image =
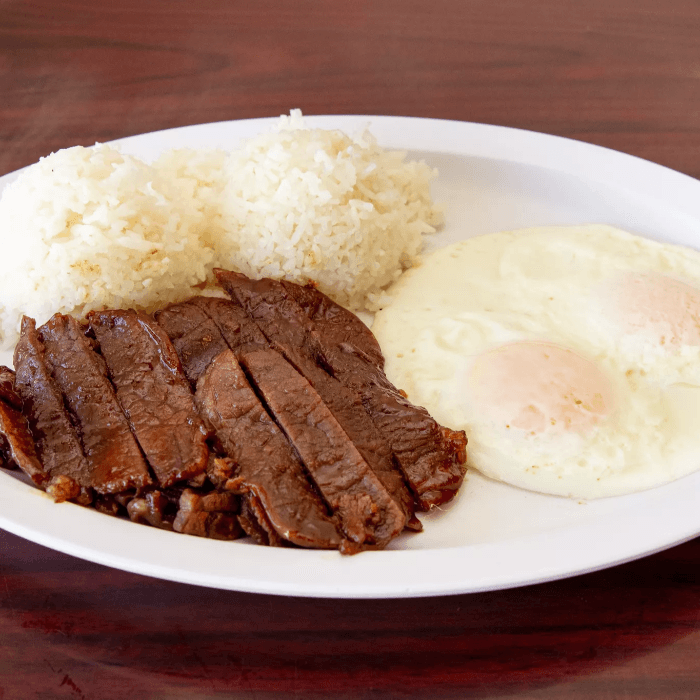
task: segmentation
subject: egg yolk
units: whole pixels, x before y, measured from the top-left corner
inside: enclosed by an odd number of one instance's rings
[[[660,274],[649,273],[636,275],[628,275],[617,282],[612,305],[608,307],[608,314],[614,314],[614,320],[626,333],[647,336],[655,343],[662,346],[700,345],[700,290],[672,278]]]
[[[475,360],[470,373],[470,387],[478,406],[507,428],[517,428],[533,435],[542,433],[561,434],[566,432],[587,433],[610,411],[612,404],[612,389],[608,380],[596,365],[567,348],[544,342],[517,342],[501,346],[482,354]]]

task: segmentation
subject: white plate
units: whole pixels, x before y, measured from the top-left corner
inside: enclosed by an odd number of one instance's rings
[[[179,535],[121,521],[72,504],[55,505],[46,495],[5,473],[0,473],[0,526],[37,543],[102,564],[155,577],[232,590],[304,596],[362,598],[426,596],[492,590],[551,580],[615,565],[671,546],[700,534],[700,472],[669,485],[632,496],[584,502],[529,493],[470,474],[456,502],[423,518],[425,530],[421,535],[402,535],[389,550],[342,558],[338,553],[257,547],[246,542],[220,542]],[[493,126],[411,118],[330,116],[307,119],[310,125],[353,132],[367,124],[383,146],[409,150],[441,170],[433,195],[446,206],[446,228],[429,243],[432,248],[476,234],[535,225],[604,222],[656,239],[700,247],[700,182],[666,168],[609,150],[556,137]],[[187,127],[129,138],[118,142],[124,150],[150,160],[168,147],[234,147],[240,139],[268,129],[274,120],[252,120]],[[0,188],[15,176],[0,177]]]

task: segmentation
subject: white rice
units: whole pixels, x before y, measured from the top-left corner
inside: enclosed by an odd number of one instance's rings
[[[431,204],[430,181],[437,173],[422,162],[405,162],[405,153],[381,149],[367,131],[355,140],[339,131],[303,129],[300,111],[282,118],[278,133],[262,135],[247,142],[241,150],[231,154],[227,163],[222,213],[224,225],[229,234],[219,252],[220,266],[230,266],[252,277],[266,276],[300,282],[311,280],[338,302],[351,308],[376,310],[382,301],[382,290],[397,279],[401,272],[412,264],[421,248],[422,234],[432,232],[441,221],[441,213]]]
[[[24,171],[3,193],[0,203],[0,233],[8,263],[0,281],[0,337],[4,350],[14,345],[23,313],[42,323],[57,311],[82,316],[94,308],[136,307],[151,310],[199,292],[195,285],[213,281],[212,268],[217,266],[241,271],[255,278],[265,276],[303,282],[311,280],[340,303],[355,309],[377,309],[385,289],[413,262],[421,246],[422,234],[432,232],[442,216],[431,202],[429,184],[436,173],[423,163],[405,162],[405,154],[381,150],[367,132],[355,140],[339,132],[305,128],[298,110],[283,118],[276,132],[251,139],[236,152],[176,150],[165,153],[151,166],[108,146],[74,147],[54,153]]]

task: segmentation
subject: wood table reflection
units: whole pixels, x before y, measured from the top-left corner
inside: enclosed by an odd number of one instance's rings
[[[625,151],[700,178],[700,4],[689,0],[583,0],[577,3],[468,0],[347,0],[343,2],[261,0],[257,3],[218,0],[99,3],[4,0],[0,2],[0,175],[20,168],[57,149],[188,124],[276,115],[298,106],[307,114],[377,114],[433,117],[500,124],[566,136]],[[219,591],[156,580],[91,564],[0,532],[0,698],[361,698],[386,697],[675,700],[700,698],[700,539],[639,561],[564,581],[499,592],[410,600],[364,601],[298,599]]]

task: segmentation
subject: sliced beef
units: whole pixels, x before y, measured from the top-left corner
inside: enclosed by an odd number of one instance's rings
[[[191,374],[197,376],[220,350],[222,343],[237,353],[270,345],[258,326],[237,303],[224,299],[208,297],[196,297],[186,302],[172,306],[157,315],[158,322],[175,338],[174,343],[182,361],[195,369]],[[391,451],[366,413],[357,394],[347,390],[314,363],[309,361],[291,346],[284,346],[284,353],[320,394],[358,449],[402,508],[410,529],[419,530],[423,527],[414,515],[413,500],[400,472],[393,463]],[[258,532],[250,535],[259,540],[265,536]],[[209,324],[214,322],[221,335],[212,330]],[[196,306],[203,314],[191,310],[190,306]]]
[[[0,457],[3,466],[14,468],[18,467],[33,480],[41,483],[45,478],[45,473],[36,451],[35,446],[26,417],[11,405],[0,399]]]
[[[326,353],[326,359],[338,380],[346,386],[358,392],[370,416],[382,434],[390,441],[393,452],[413,491],[420,509],[426,510],[446,502],[452,498],[463,482],[466,458],[466,437],[464,431],[453,431],[439,425],[424,408],[413,405],[403,394],[392,385],[380,369],[368,363],[364,357],[355,353],[353,347],[342,349],[329,349]]]
[[[214,358],[228,347],[218,327],[214,322],[192,299],[178,304],[173,304],[156,313],[155,317],[159,325],[170,338],[179,358],[185,374],[191,385],[195,388],[197,380]]]
[[[466,438],[463,432],[455,432],[438,425],[425,409],[413,405],[392,385],[378,366],[368,358],[367,353],[348,343],[325,342],[323,334],[318,332],[313,322],[281,283],[267,279],[253,281],[238,273],[215,270],[218,279],[224,288],[259,325],[267,337],[285,346],[294,348],[308,359],[325,368],[344,386],[359,395],[366,411],[383,437],[390,445],[394,456],[420,508],[425,510],[450,500],[462,483],[466,458]]]
[[[173,529],[180,533],[215,539],[226,540],[236,539],[243,534],[237,515],[239,511],[239,498],[232,493],[211,491],[204,493],[188,488],[181,493],[178,511],[173,523]]]
[[[207,432],[196,411],[192,393],[183,372],[175,349],[164,331],[146,313],[129,310],[92,312],[88,319],[106,363],[119,402],[150,466],[162,487],[203,474],[208,461]]]
[[[104,360],[93,348],[78,322],[70,316],[55,314],[39,331],[39,338],[44,346],[46,363],[77,425],[84,453],[89,466],[89,484],[99,493],[116,493],[132,488],[139,489],[151,483],[148,468],[108,379]]]
[[[268,347],[268,341],[257,325],[252,321],[241,307],[230,300],[213,297],[195,297],[187,301],[173,305],[156,314],[157,321],[172,340],[188,377],[192,381],[197,379],[217,354],[227,348],[238,352]]]
[[[16,370],[15,389],[22,400],[24,409],[43,469],[33,469],[28,474],[37,485],[45,485],[51,478],[66,477],[61,481],[65,484],[67,479],[78,485],[78,491],[91,487],[91,472],[75,429],[64,404],[63,398],[45,362],[45,350],[36,330],[35,321],[25,316],[22,321],[20,338],[14,352],[14,363]]]
[[[413,514],[413,497],[407,487],[403,473],[395,463],[390,442],[379,431],[365,409],[358,394],[344,386],[321,367],[328,367],[314,332],[313,324],[296,301],[289,296],[281,283],[268,279],[253,281],[241,274],[217,270],[217,277],[224,288],[246,311],[258,324],[267,337],[297,368],[314,386],[364,456],[405,511],[410,528],[421,529],[420,523]]]
[[[164,329],[166,333],[172,341],[178,340],[207,321],[208,317],[200,307],[193,303],[193,298],[183,302],[171,304],[155,313],[154,316],[159,325]]]
[[[313,325],[297,302],[288,295],[280,282],[267,278],[252,280],[243,274],[219,269],[214,269],[217,279],[226,292],[231,296],[258,325],[267,338],[298,349],[318,361],[322,361],[320,350],[312,334]]]
[[[281,284],[286,292],[301,308],[312,323],[324,347],[338,347],[342,345],[350,345],[366,356],[369,361],[380,369],[384,369],[384,357],[378,342],[369,328],[354,314],[336,303],[326,295],[310,285],[303,286],[282,280]]]
[[[304,287],[288,282],[282,282],[285,292],[298,303],[312,323],[316,352],[322,356],[332,372],[343,384],[359,393],[368,411],[383,434],[390,438],[393,451],[415,492],[420,506],[425,509],[449,500],[462,483],[466,456],[466,435],[462,432],[452,431],[437,424],[423,408],[415,406],[390,383],[383,371],[384,359],[372,333],[350,312],[339,306],[319,291],[309,286]]]
[[[322,399],[362,456],[403,511],[406,521],[406,527],[415,531],[422,531],[422,525],[415,515],[413,497],[400,470],[395,464],[390,445],[381,434],[365,410],[358,394],[346,388],[302,353],[286,344],[274,343],[275,347],[307,380]]]
[[[228,299],[200,296],[175,305],[171,305],[155,314],[156,320],[172,341],[187,377],[193,385],[211,362],[220,352],[230,348],[237,352],[243,349],[254,349],[267,346],[267,340],[255,323],[251,321],[242,309]]]
[[[18,411],[22,411],[22,400],[15,390],[15,372],[9,368],[4,366],[0,366],[0,401],[3,401],[10,406]]]
[[[338,548],[345,554],[385,545],[405,527],[420,529],[414,507],[426,509],[450,499],[462,481],[466,439],[463,433],[440,427],[423,408],[414,406],[385,378],[380,346],[360,320],[313,288],[268,280],[252,281],[242,275],[217,270],[217,275],[233,300],[200,296],[157,312],[157,320],[136,311],[103,311],[90,314],[90,333],[71,317],[57,314],[37,332],[33,321],[25,318],[15,356],[16,374],[0,366],[0,466],[18,464],[56,500],[70,500],[157,527],[204,537],[233,539],[245,533],[263,545]],[[152,481],[144,453],[157,479]]]
[[[346,538],[360,548],[374,545],[382,547],[402,531],[405,523],[405,516],[314,389],[281,355],[273,350],[262,350],[243,354],[240,361],[277,421],[300,456],[320,493],[338,516]]]
[[[168,334],[179,334],[173,342],[189,380],[194,384],[214,358],[221,352],[227,349],[231,349],[238,353],[243,349],[255,349],[268,346],[267,340],[255,323],[251,321],[241,308],[229,300],[210,297],[195,297],[179,305],[169,307],[166,314],[159,314],[157,318]]]
[[[256,517],[258,527],[263,530],[268,521],[276,536],[301,546],[320,548],[337,548],[342,542],[333,520],[327,512],[324,504],[308,483],[303,468],[285,437],[266,412],[250,386],[232,351],[227,351],[218,355],[198,381],[195,399],[200,413],[216,432],[224,448],[237,467],[235,475],[226,484],[226,488],[240,494],[251,494],[246,505],[248,513],[262,509],[264,517]]]
[[[211,328],[209,321],[214,322],[220,333],[230,347],[253,347],[267,344],[265,337],[257,326],[253,323],[237,304],[232,303],[230,299],[214,297],[199,296],[180,303],[171,305],[160,311],[156,312],[155,317],[158,323],[173,341],[189,336],[194,330],[201,328]]]
[[[252,321],[240,306],[227,299],[208,297],[195,297],[191,301],[205,312],[216,325],[229,348],[237,353],[245,351],[249,351],[268,347],[268,341],[256,323]]]
[[[216,356],[228,347],[216,324],[210,319],[206,319],[205,323],[180,338],[172,342],[181,361],[185,374],[193,387],[195,387],[197,380]]]

